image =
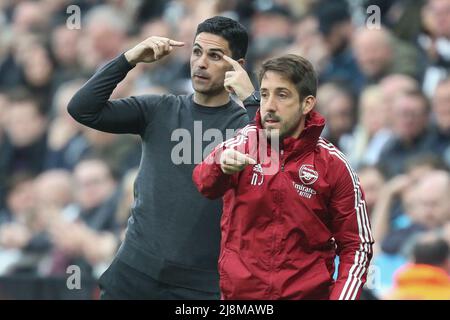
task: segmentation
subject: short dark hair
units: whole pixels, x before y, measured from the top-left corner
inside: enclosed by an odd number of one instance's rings
[[[340,1],[336,0],[325,5],[319,2],[316,6],[313,11],[315,16],[319,22],[319,28],[320,32],[326,36],[330,35],[330,34],[337,25],[347,22],[351,22],[351,16],[349,11],[349,7],[346,1],[338,0]]]
[[[318,82],[316,73],[311,63],[306,59],[298,55],[288,54],[283,56],[265,61],[263,64],[259,74],[259,82],[261,83],[262,79],[267,71],[272,71],[280,73],[289,79],[295,85],[301,101],[309,95],[316,96]]]
[[[204,32],[209,33],[220,36],[227,41],[232,54],[232,58],[238,60],[236,59],[244,58],[247,52],[248,44],[248,35],[247,31],[243,25],[236,21],[232,19],[226,17],[220,16],[217,16],[207,19],[198,25],[196,33],[196,37],[200,33]]]
[[[18,87],[8,93],[8,99],[11,105],[18,104],[26,103],[30,103],[30,105],[34,106],[36,110],[40,115],[45,116],[46,114],[44,107],[43,108],[44,104],[42,100],[42,97],[34,95],[27,89],[23,87]]]
[[[421,238],[417,241],[413,249],[413,255],[415,264],[424,264],[436,266],[439,266],[445,263],[449,257],[450,251],[449,246],[445,240],[439,237],[431,238],[432,239]]]

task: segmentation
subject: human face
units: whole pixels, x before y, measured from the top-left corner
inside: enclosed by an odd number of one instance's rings
[[[354,50],[356,59],[360,68],[364,74],[370,77],[376,77],[383,73],[386,68],[388,67],[391,62],[393,57],[392,53],[392,49],[389,43],[388,34],[381,31],[373,30],[364,30],[356,34],[353,44],[353,50]]]
[[[421,134],[427,125],[428,116],[423,102],[421,99],[411,96],[399,96],[394,101],[393,107],[392,128],[395,134],[402,140],[408,142],[413,140]]]
[[[271,71],[267,71],[262,78],[261,83],[261,104],[260,108],[261,116],[261,126],[265,128],[270,139],[279,138],[281,139],[290,136],[297,138],[302,131],[304,124],[304,116],[312,109],[311,102],[311,98],[315,101],[312,96],[308,96],[308,101],[300,102],[300,97],[294,84],[280,73]]]
[[[225,92],[224,83],[225,73],[231,70],[231,66],[222,58],[223,54],[230,56],[232,56],[228,43],[224,38],[213,34],[202,32],[195,38],[190,61],[192,85],[195,91],[208,96],[214,96]]]
[[[436,174],[432,174],[428,177],[425,177],[424,181],[420,182],[417,188],[415,208],[416,218],[418,222],[430,228],[437,228],[450,219],[450,201],[448,197],[448,177],[445,177],[446,173],[438,173]]]
[[[450,0],[430,0],[424,9],[433,17],[434,21],[436,35],[442,37],[446,37],[450,36]]]
[[[326,116],[328,127],[332,135],[339,136],[351,130],[353,121],[352,104],[351,98],[344,94],[338,94],[333,99],[329,101],[327,108]]]
[[[78,202],[83,209],[91,209],[100,205],[110,197],[114,191],[115,184],[105,164],[98,161],[87,161],[79,164],[75,167],[74,174],[75,184],[77,188],[76,197]]]
[[[387,126],[389,121],[388,114],[389,114],[388,110],[390,110],[385,103],[380,103],[380,99],[384,102],[384,98],[377,89],[376,91],[370,93],[362,96],[361,98],[359,107],[361,116],[360,121],[364,128],[366,128],[369,135],[369,137],[373,137],[376,133]]]
[[[364,191],[366,204],[370,215],[380,195],[380,191],[382,188],[385,182],[383,177],[376,169],[368,168],[358,174],[362,186]]]
[[[37,110],[38,108],[33,101],[22,101],[13,103],[12,107],[7,110],[5,120],[5,130],[14,146],[21,147],[29,146],[40,138],[41,138],[45,130],[46,123],[45,119]]]
[[[436,88],[435,93],[433,99],[433,110],[436,116],[436,120],[439,128],[444,131],[450,131],[450,81],[446,81],[446,82],[440,85]]]

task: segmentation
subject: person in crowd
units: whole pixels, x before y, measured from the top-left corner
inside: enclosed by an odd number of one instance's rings
[[[424,154],[429,153],[429,130],[428,130],[430,110],[429,102],[425,95],[419,91],[411,91],[398,96],[394,101],[391,113],[391,129],[393,134],[390,140],[386,142],[380,154],[378,163],[386,172],[389,178],[404,173],[405,165],[408,159]]]
[[[411,262],[397,271],[393,288],[384,296],[384,299],[393,300],[450,300],[450,245],[443,239],[432,233],[428,233],[421,236],[414,245]]]

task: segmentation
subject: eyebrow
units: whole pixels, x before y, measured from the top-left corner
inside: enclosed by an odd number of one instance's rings
[[[210,51],[221,52],[222,54],[226,54],[225,53],[222,49],[218,48],[212,48],[208,50]],[[194,43],[193,47],[200,47],[198,48],[203,49],[200,44],[196,43]]]
[[[285,87],[278,87],[273,90],[278,91],[285,90],[291,92],[291,90]],[[260,90],[262,91],[263,90],[269,90],[269,89],[262,87]]]

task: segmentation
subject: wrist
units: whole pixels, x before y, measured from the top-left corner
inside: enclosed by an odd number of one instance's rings
[[[242,100],[244,105],[244,106],[249,105],[260,105],[260,92],[256,90],[255,90],[244,99]]]
[[[126,59],[130,65],[135,66],[137,63],[136,59],[133,54],[132,50],[129,50],[124,53],[125,60]]]

